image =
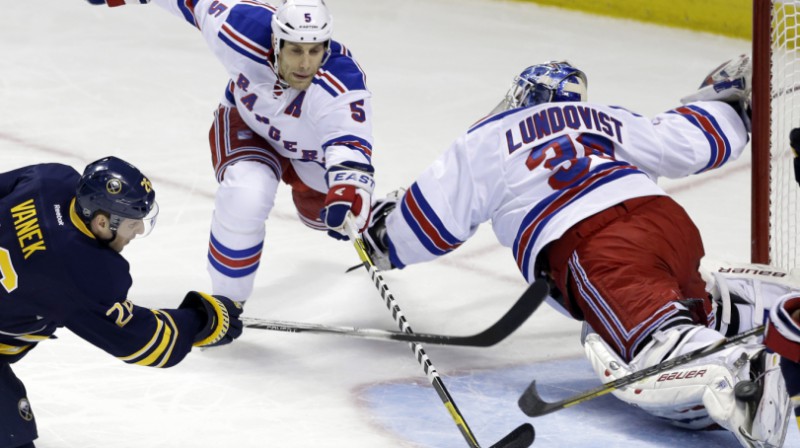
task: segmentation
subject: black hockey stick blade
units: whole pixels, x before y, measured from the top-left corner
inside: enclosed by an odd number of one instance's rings
[[[540,396],[536,388],[536,380],[533,380],[520,397],[518,401],[519,408],[527,415],[531,417],[542,416],[560,409],[560,403],[550,403],[543,400]]]
[[[503,340],[516,330],[534,313],[549,294],[549,288],[546,281],[540,279],[530,285],[509,311],[490,327],[479,333],[467,336],[458,336],[422,333],[414,333],[362,328],[330,326],[319,324],[269,320],[247,317],[242,317],[245,327],[258,329],[298,333],[304,332],[322,334],[335,334],[354,337],[445,345],[484,347],[492,346]]]
[[[527,422],[518,427],[489,448],[527,448],[533,444],[535,437],[535,431],[533,426]]]
[[[345,273],[349,273],[358,269],[362,267],[363,267],[363,263],[361,264],[355,265],[349,268],[345,271]]]
[[[528,386],[518,400],[519,407],[527,416],[534,417],[545,415],[601,396],[623,387],[636,383],[651,376],[668,371],[686,364],[695,360],[700,359],[728,348],[734,345],[745,342],[749,338],[758,336],[764,333],[766,327],[762,325],[728,338],[724,338],[706,346],[640,370],[582,393],[577,394],[571,397],[554,402],[546,402],[540,396],[536,388],[535,380]]]

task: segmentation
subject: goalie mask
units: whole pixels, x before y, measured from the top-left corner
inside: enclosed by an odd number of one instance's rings
[[[118,231],[128,239],[140,238],[148,235],[155,224],[158,208],[155,198],[155,193],[149,180],[134,166],[118,158],[109,156],[87,165],[76,189],[76,212],[87,223],[99,213],[105,213],[109,216],[110,230],[116,235]]]
[[[330,41],[332,33],[332,17],[328,8],[323,0],[285,0],[283,4],[276,10],[271,19],[271,30],[275,40],[274,49],[274,61],[277,67],[278,56],[282,47],[285,42],[304,43],[317,43],[322,42],[326,43],[326,54],[322,61],[323,65],[330,54]]]
[[[532,66],[525,69],[515,78],[505,98],[495,109],[492,113],[523,107],[527,107],[550,102],[587,101],[587,79],[584,73],[565,61],[551,61],[546,63]]]

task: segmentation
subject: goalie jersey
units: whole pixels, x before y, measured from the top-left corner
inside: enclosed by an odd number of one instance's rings
[[[347,48],[335,41],[330,41],[330,56],[316,74],[310,86],[303,92],[279,83],[273,58],[271,21],[275,6],[251,0],[152,0],[158,5],[199,29],[213,53],[222,64],[230,78],[221,103],[226,106],[234,106],[249,128],[262,137],[282,156],[288,158],[303,183],[319,192],[326,193],[328,189],[325,179],[326,168],[348,161],[371,165],[372,149],[372,115],[371,94],[366,87],[366,76]],[[280,163],[254,153],[251,158],[271,166],[280,174]],[[228,148],[216,148],[215,161],[220,160]],[[218,177],[222,176],[225,166],[218,168]]]
[[[206,320],[198,311],[187,309],[153,310],[137,306],[128,300],[127,295],[132,283],[128,262],[118,253],[97,241],[74,211],[75,192],[80,176],[73,168],[58,164],[43,164],[30,166],[0,174],[0,319],[0,362],[16,362],[40,342],[52,338],[57,327],[66,327],[85,340],[127,363],[158,367],[169,367],[179,362],[191,349],[195,335],[201,330]]]
[[[491,220],[498,242],[512,250],[519,269],[530,284],[537,276],[535,264],[537,255],[548,243],[557,239],[579,221],[628,199],[667,194],[655,183],[659,176],[677,178],[718,168],[741,154],[749,138],[741,119],[731,106],[721,102],[696,102],[659,114],[652,120],[619,107],[583,102],[557,102],[510,110],[490,116],[477,123],[460,138],[413,183],[397,206],[400,212],[389,214],[387,220],[391,263],[397,267],[429,260],[454,250],[475,232],[479,224]]]

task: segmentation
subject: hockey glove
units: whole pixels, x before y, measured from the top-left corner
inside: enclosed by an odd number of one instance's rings
[[[793,163],[795,180],[800,186],[800,128],[794,128],[790,133],[790,145],[793,151],[794,157]]]
[[[193,346],[200,347],[218,346],[228,344],[241,335],[243,324],[239,317],[242,312],[242,308],[240,304],[220,295],[212,295],[200,292],[190,291],[186,295],[178,309],[193,309],[203,312],[208,318],[205,326],[195,337]]]
[[[90,4],[95,5],[101,5],[105,4],[111,7],[121,6],[127,4],[146,4],[150,2],[150,0],[87,0]]]
[[[348,213],[352,214],[358,233],[363,232],[369,221],[371,206],[371,196],[374,188],[373,167],[369,165],[355,162],[344,162],[330,168],[326,176],[329,189],[325,201],[320,217],[328,228],[328,233],[331,237],[341,240],[349,240],[344,227]]]
[[[388,238],[386,226],[386,220],[389,214],[395,209],[398,202],[406,191],[402,188],[389,193],[385,199],[379,199],[374,203],[368,227],[362,235],[368,255],[375,266],[381,270],[389,270],[395,268],[390,259]]]
[[[750,57],[746,55],[742,55],[724,63],[710,72],[701,84],[698,91],[681,99],[682,104],[698,101],[719,101],[726,102],[734,108],[741,118],[748,132],[751,130],[751,112],[752,64]]]

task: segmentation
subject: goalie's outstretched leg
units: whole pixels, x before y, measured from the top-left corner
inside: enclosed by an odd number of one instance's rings
[[[685,429],[704,429],[716,424],[732,432],[743,447],[763,447],[782,446],[790,416],[789,398],[778,364],[777,355],[766,352],[762,344],[751,343],[740,346],[735,346],[668,371],[648,377],[628,387],[615,390],[614,395],[621,400]],[[603,382],[610,382],[713,343],[722,338],[719,333],[708,328],[693,326],[679,326],[655,333],[652,340],[628,365],[596,334],[587,335],[585,346],[586,354],[596,372]]]

